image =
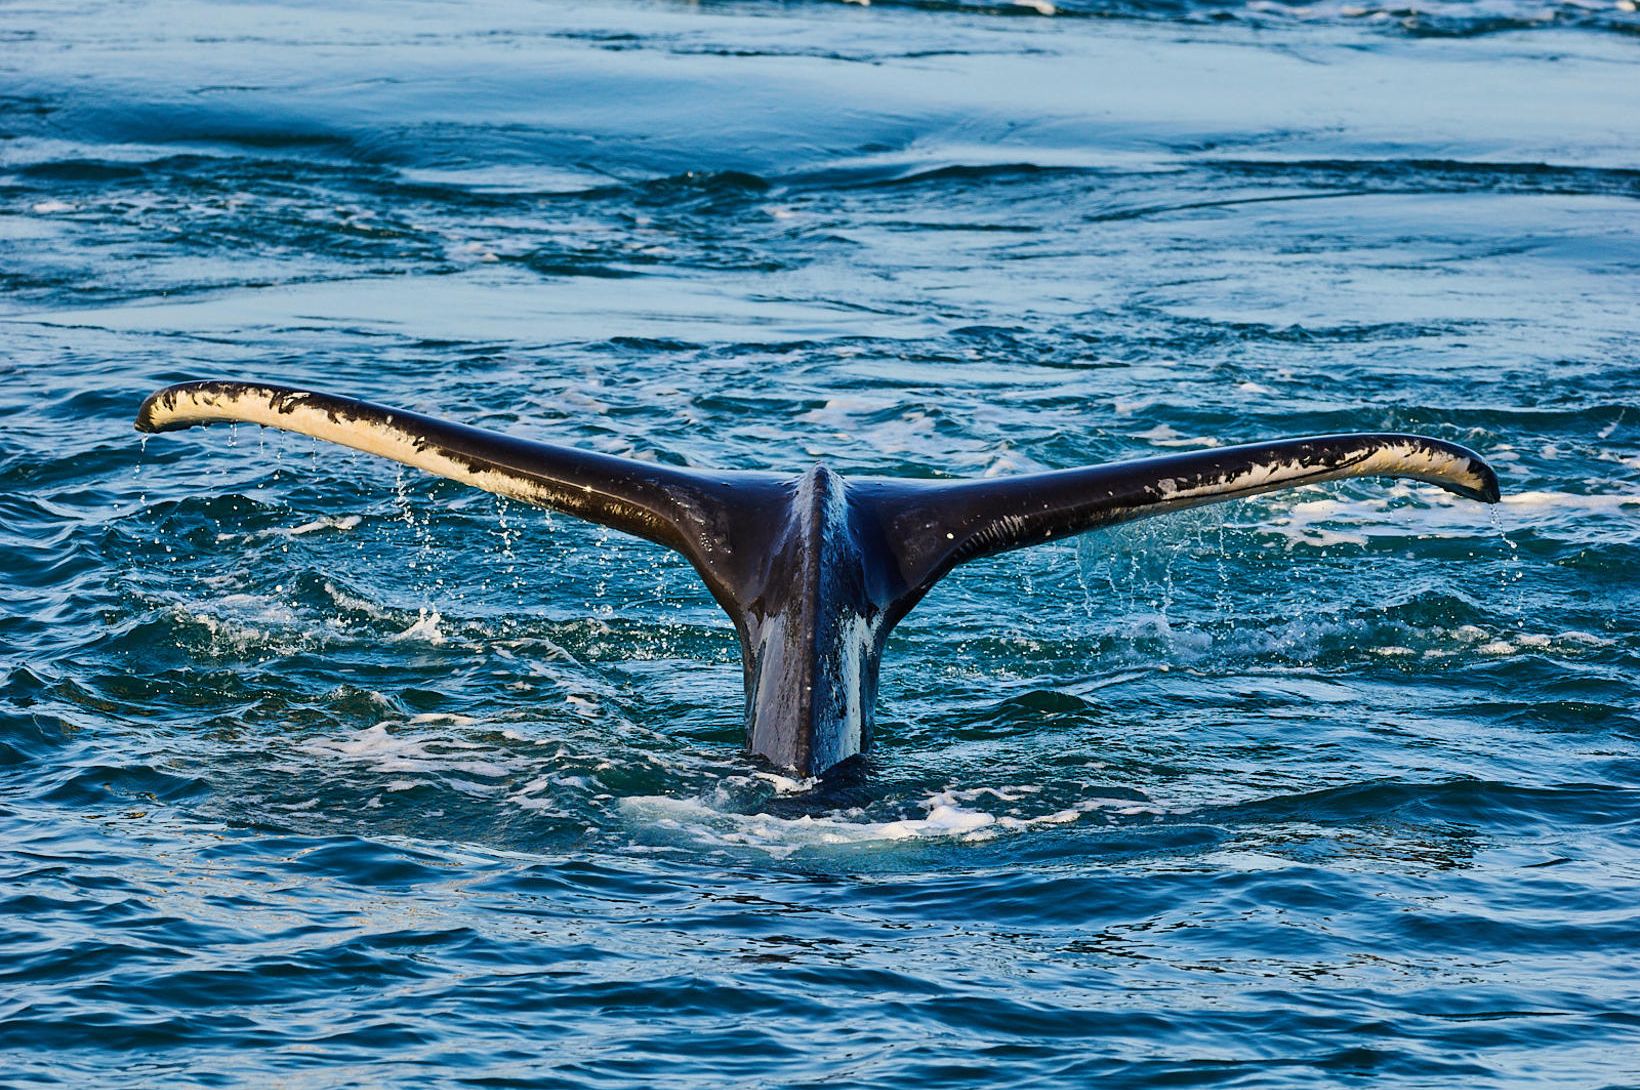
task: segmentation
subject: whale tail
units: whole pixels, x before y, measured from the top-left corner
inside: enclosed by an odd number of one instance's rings
[[[1477,454],[1453,443],[1408,434],[1345,434],[1249,444],[1076,469],[986,480],[921,481],[866,477],[846,480],[819,466],[798,478],[769,473],[689,469],[542,443],[342,397],[266,384],[212,381],[173,385],[146,398],[135,422],[139,431],[161,432],[221,421],[249,422],[293,431],[388,458],[500,494],[599,523],[674,549],[689,560],[736,626],[745,663],[747,747],[778,765],[816,775],[869,746],[880,655],[889,632],[944,575],[961,563],[1133,519],[1293,487],[1352,477],[1401,477],[1433,483],[1465,497],[1491,503],[1499,499],[1496,474]]]

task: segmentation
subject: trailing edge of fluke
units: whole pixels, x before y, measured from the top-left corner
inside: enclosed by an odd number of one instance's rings
[[[1323,481],[1370,476],[1413,478],[1489,504],[1499,500],[1496,474],[1476,453],[1452,443],[1411,434],[1344,434],[1272,441],[1038,474],[977,480],[844,479],[821,464],[800,475],[677,468],[537,442],[346,398],[261,383],[208,381],[173,385],[146,398],[135,422],[139,431],[158,432],[223,421],[247,422],[293,431],[391,459],[502,495],[606,525],[676,550],[688,559],[736,626],[744,659],[746,746],[777,766],[807,775],[820,774],[870,747],[881,652],[891,630],[945,574],[964,562],[1142,517]]]

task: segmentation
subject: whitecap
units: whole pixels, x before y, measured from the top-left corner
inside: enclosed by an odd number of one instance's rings
[[[440,628],[442,617],[437,611],[424,608],[419,610],[418,620],[406,629],[387,637],[392,641],[422,640],[436,646],[446,642],[446,638]]]
[[[357,527],[361,521],[361,517],[357,515],[323,517],[291,528],[275,531],[281,535],[294,537],[326,529],[351,530]]]

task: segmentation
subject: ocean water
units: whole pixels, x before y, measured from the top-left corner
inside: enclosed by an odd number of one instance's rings
[[[966,3],[48,3],[4,1],[0,23],[0,1087],[290,1087],[1640,1086],[1640,126],[1635,5],[1594,0]],[[590,449],[704,466],[920,476],[1008,474],[1324,430],[1415,430],[1472,445],[1498,466],[1506,498],[1493,510],[1416,485],[1354,481],[1153,520],[961,568],[900,626],[886,654],[876,750],[825,783],[792,782],[740,753],[741,672],[731,628],[683,561],[651,545],[287,434],[226,427],[142,439],[130,425],[140,398],[164,383],[213,376],[313,386]]]

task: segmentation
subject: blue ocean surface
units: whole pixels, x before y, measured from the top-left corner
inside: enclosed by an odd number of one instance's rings
[[[1032,1],[607,3],[0,0],[0,1087],[114,1087],[1578,1087],[1640,1087],[1640,19],[1631,0]],[[229,426],[144,439],[131,428],[141,398],[165,383],[213,376],[304,385],[610,454],[733,469],[986,477],[1334,430],[1411,430],[1470,445],[1499,468],[1505,500],[1493,509],[1406,481],[1337,483],[1154,519],[961,567],[897,628],[886,654],[875,749],[824,782],[794,781],[742,753],[742,673],[733,629],[683,559],[648,543],[293,435]]]

